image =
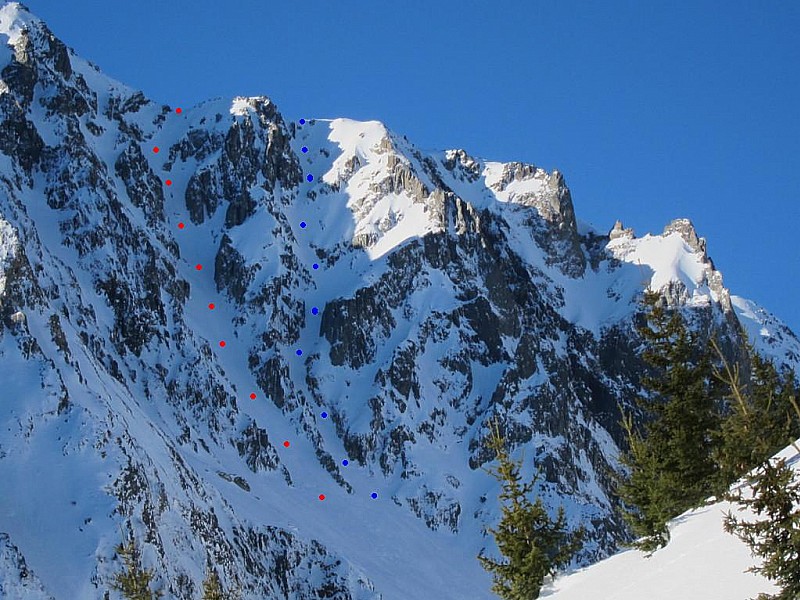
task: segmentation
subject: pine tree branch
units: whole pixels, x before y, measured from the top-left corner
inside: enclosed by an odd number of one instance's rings
[[[789,401],[791,404],[797,415],[798,420],[800,423],[800,407],[796,398],[792,395],[793,396],[789,396]],[[798,445],[797,440],[791,440],[791,444],[800,455],[800,448]]]
[[[748,416],[749,410],[741,388],[739,364],[737,362],[732,369],[729,362],[721,350],[716,340],[712,338],[710,343],[721,362],[725,372],[724,377],[717,366],[713,366],[713,375],[721,382],[729,387],[732,396],[737,402],[743,415]]]

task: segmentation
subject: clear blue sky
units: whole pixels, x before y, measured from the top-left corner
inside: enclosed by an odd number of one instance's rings
[[[268,95],[288,118],[345,116],[356,119],[378,119],[425,149],[463,147],[476,156],[496,160],[519,160],[562,171],[571,187],[578,217],[606,230],[619,217],[639,234],[659,232],[671,218],[688,217],[708,240],[709,252],[733,293],[755,299],[800,332],[800,255],[797,244],[800,203],[800,3],[793,0],[747,1],[591,1],[537,0],[514,1],[386,0],[138,0],[134,2],[27,0],[27,6],[50,24],[56,35],[115,78],[140,89],[159,102],[187,106],[214,96]]]

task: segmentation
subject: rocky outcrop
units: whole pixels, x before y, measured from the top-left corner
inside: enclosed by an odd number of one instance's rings
[[[0,571],[3,575],[0,579],[0,597],[7,598],[24,598],[28,600],[54,600],[54,597],[47,593],[39,578],[28,566],[23,555],[13,543],[7,533],[0,532]]]
[[[617,220],[614,226],[608,235],[609,240],[614,240],[622,238],[625,239],[632,239],[635,237],[634,232],[632,228],[625,228],[621,220]]]
[[[717,271],[712,260],[707,256],[707,244],[706,239],[698,236],[694,227],[689,219],[675,219],[664,228],[663,236],[674,234],[679,234],[689,248],[700,256],[700,260],[704,263],[703,281],[697,283],[707,286],[714,294],[726,314],[731,325],[736,326],[729,292],[724,286],[721,272]],[[687,299],[682,290],[677,287],[664,290],[668,297],[672,299],[673,304],[683,304]]]
[[[506,194],[509,201],[517,205],[535,209],[525,220],[525,225],[529,227],[538,246],[546,251],[548,264],[557,265],[567,276],[578,277],[582,275],[586,267],[586,259],[582,251],[571,195],[562,174],[555,169],[551,174],[530,164],[511,162],[502,165],[502,173],[488,185],[497,194]]]
[[[185,139],[178,143],[180,161],[199,160],[218,155],[214,160],[202,160],[202,166],[190,177],[185,194],[185,202],[193,223],[199,225],[214,214],[222,200],[226,201],[225,226],[230,228],[240,225],[254,213],[264,192],[273,192],[277,186],[288,189],[296,186],[303,176],[297,158],[289,146],[289,136],[284,123],[274,104],[267,98],[238,98],[234,100],[239,108],[224,136],[205,134],[190,129]]]
[[[682,219],[676,219],[670,222],[664,229],[662,235],[665,236],[675,233],[681,236],[686,243],[693,251],[701,254],[703,262],[708,259],[706,252],[706,239],[698,237],[694,227],[690,220],[684,218]]]

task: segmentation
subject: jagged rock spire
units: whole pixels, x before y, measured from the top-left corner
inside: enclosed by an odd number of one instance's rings
[[[621,220],[617,220],[614,226],[608,235],[610,240],[614,240],[619,238],[623,238],[632,239],[635,237],[633,228],[624,228],[623,224]]]

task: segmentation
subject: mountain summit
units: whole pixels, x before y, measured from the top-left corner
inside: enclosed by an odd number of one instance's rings
[[[480,469],[492,458],[482,442],[496,416],[515,456],[525,451],[525,477],[541,469],[539,491],[549,506],[565,505],[571,526],[588,528],[581,565],[609,555],[626,536],[610,490],[609,473],[618,467],[618,403],[628,407],[639,389],[640,343],[633,326],[644,289],[662,290],[700,332],[718,334],[733,357],[743,355],[746,330],[759,351],[785,365],[800,366],[800,342],[789,329],[755,303],[730,294],[690,221],[675,220],[661,234],[637,237],[620,223],[605,234],[578,221],[564,176],[529,164],[490,162],[457,150],[427,153],[375,121],[286,119],[266,97],[216,100],[181,109],[164,106],[113,80],[79,57],[21,4],[0,7],[0,479],[0,595],[12,598],[103,598],[121,564],[114,547],[132,535],[168,598],[197,598],[207,566],[216,570],[224,587],[250,598],[420,599],[489,597],[490,583],[474,558],[482,548],[495,549],[484,528],[497,522],[496,483]]]

